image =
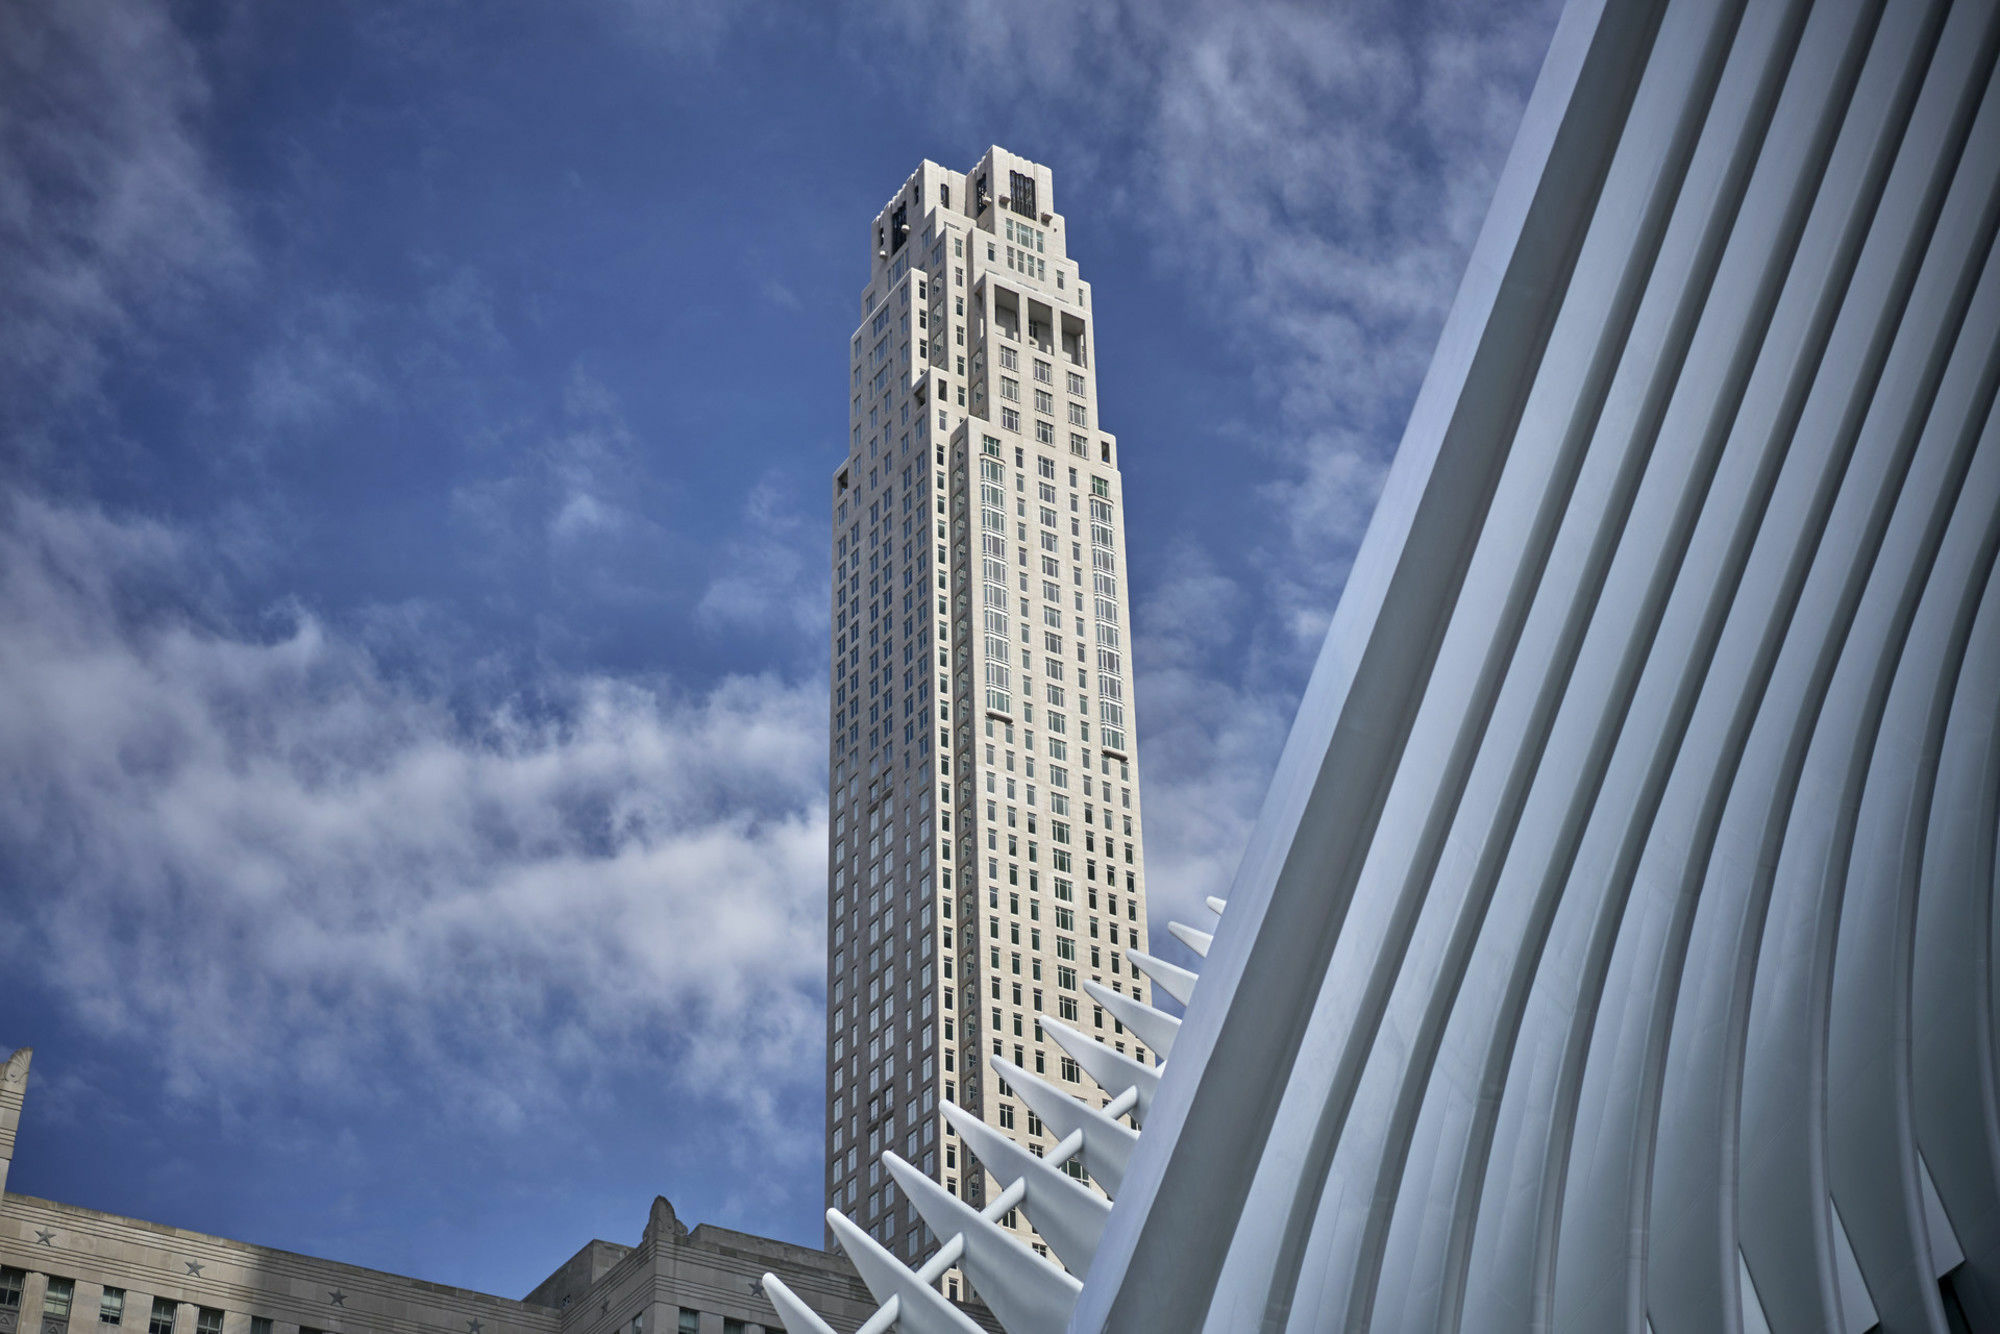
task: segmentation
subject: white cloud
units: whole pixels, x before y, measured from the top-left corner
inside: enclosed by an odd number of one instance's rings
[[[743,505],[742,519],[696,609],[697,620],[712,631],[751,631],[792,635],[816,649],[823,648],[826,626],[826,536],[813,530],[800,511],[794,487],[778,474],[765,474],[752,488]]]
[[[1224,894],[1268,779],[1270,758],[1281,744],[1294,706],[1290,693],[1269,683],[1268,674],[1244,672],[1240,678],[1218,676],[1209,664],[1237,633],[1234,623],[1244,604],[1244,591],[1197,546],[1185,542],[1174,549],[1157,594],[1137,611],[1134,659],[1142,671],[1137,686],[1137,735],[1142,772],[1150,905],[1154,915],[1202,926],[1204,897]],[[1173,943],[1159,930],[1154,947],[1171,954]]]
[[[108,336],[130,335],[141,312],[159,304],[192,298],[203,283],[244,273],[250,261],[200,136],[208,86],[193,52],[162,7],[80,0],[76,3],[0,5],[0,255],[0,383],[15,404],[69,402],[95,388]]]
[[[615,606],[657,606],[664,591],[648,562],[674,548],[675,538],[656,518],[668,498],[641,454],[668,447],[665,441],[642,441],[631,428],[615,393],[581,367],[573,369],[565,386],[561,418],[551,423],[520,421],[500,423],[470,437],[469,461],[449,496],[453,524],[460,541],[458,557],[465,565],[505,579],[532,570],[534,578],[547,578],[576,597]]]
[[[3,961],[66,996],[86,1026],[157,1049],[174,1096],[233,1104],[261,1086],[332,1100],[386,1094],[366,1073],[388,1062],[405,1071],[388,1096],[471,1100],[481,1119],[508,1126],[548,1113],[549,1090],[588,1090],[595,1074],[655,1057],[660,1034],[672,1050],[661,1076],[768,1116],[774,1095],[818,1086],[824,846],[822,690],[767,678],[729,678],[702,697],[679,695],[666,684],[588,677],[557,682],[544,697],[467,712],[384,674],[371,654],[302,608],[283,609],[262,634],[221,626],[202,609],[191,555],[172,530],[15,495],[0,517],[0,834],[13,867]]]

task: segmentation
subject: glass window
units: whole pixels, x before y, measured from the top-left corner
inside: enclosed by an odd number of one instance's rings
[[[197,1334],[221,1334],[224,1313],[218,1308],[198,1307],[197,1311],[196,1326]]]
[[[0,1310],[19,1310],[26,1272],[16,1268],[0,1266]]]
[[[117,1325],[122,1323],[125,1295],[125,1291],[121,1288],[107,1286],[102,1291],[100,1299],[99,1321],[104,1324]]]
[[[44,1299],[44,1316],[54,1318],[67,1319],[70,1314],[74,1292],[74,1280],[66,1277],[50,1276],[47,1281],[47,1287]]]
[[[170,1298],[154,1297],[149,1322],[149,1334],[173,1334],[175,1315],[175,1304]],[[301,1334],[307,1334],[302,1328]]]
[[[273,1325],[271,1318],[261,1317],[252,1317],[250,1323],[251,1334],[272,1334]]]
[[[697,1310],[686,1308],[679,1309],[677,1334],[699,1334],[700,1314]]]

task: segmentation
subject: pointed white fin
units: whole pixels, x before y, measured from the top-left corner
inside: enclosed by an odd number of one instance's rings
[[[1022,1207],[1037,1232],[1069,1271],[1078,1275],[1088,1271],[1110,1212],[1110,1203],[1048,1161],[1036,1155],[969,1112],[947,1103],[942,1110],[966,1147],[1003,1187],[1022,1181],[1026,1189]]]
[[[1163,1059],[1169,1055],[1181,1023],[1179,1019],[1131,997],[1112,991],[1107,985],[1091,980],[1084,980],[1082,986],[1089,995],[1130,1029],[1137,1039],[1145,1044]]]
[[[1127,958],[1132,964],[1183,1005],[1190,1003],[1198,978],[1197,974],[1137,950],[1126,950]]]
[[[1205,901],[1208,909],[1218,917],[1222,915],[1226,906],[1226,900],[1215,896],[1207,896]]]
[[[1074,1058],[1083,1069],[1101,1088],[1114,1095],[1133,1088],[1137,1093],[1137,1102],[1133,1113],[1135,1122],[1142,1126],[1160,1077],[1159,1071],[1117,1051],[1090,1035],[1044,1017],[1042,1021],[1042,1029]]]
[[[1085,1145],[1080,1156],[1085,1169],[1114,1199],[1121,1186],[1138,1133],[1112,1119],[1099,1109],[1083,1103],[1074,1096],[1007,1061],[996,1057],[988,1059],[992,1067],[1048,1126],[1051,1132],[1062,1137],[1081,1129]]]
[[[963,1237],[959,1266],[1008,1334],[1064,1334],[1081,1283],[1036,1254],[1028,1245],[954,1196],[891,1151],[883,1153],[882,1162],[934,1233],[941,1237]]]
[[[1829,1196],[1828,1206],[1832,1216],[1837,1281],[1846,1334],[1867,1330],[1880,1324],[1878,1315],[1837,1205]]]
[[[1199,956],[1206,957],[1213,940],[1212,934],[1200,931],[1178,922],[1170,922],[1168,926],[1169,932]]]
[[[902,1334],[982,1334],[978,1326],[859,1227],[837,1211],[829,1210],[826,1216],[837,1242],[855,1267],[865,1285],[879,1303],[896,1297],[901,1307],[894,1320]]]
[[[1940,1278],[1962,1263],[1966,1258],[1944,1206],[1925,1158],[1920,1151],[1918,1155],[1920,1183],[1933,1265]]]

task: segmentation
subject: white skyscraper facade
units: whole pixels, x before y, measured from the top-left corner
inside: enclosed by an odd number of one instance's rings
[[[1109,1098],[1045,1032],[1044,1023],[1087,1031],[1140,1064],[1153,1056],[1117,1015],[1148,990],[1125,955],[1147,944],[1140,788],[1133,740],[1129,610],[1117,444],[1098,419],[1091,294],[1069,257],[1049,169],[995,148],[965,174],[925,161],[871,223],[869,277],[851,347],[850,449],[832,479],[827,1198],[900,1258],[927,1254],[923,1224],[878,1165],[890,1148],[969,1204],[984,1204],[989,1186],[939,1110],[954,1103],[1038,1154],[1058,1142],[1008,1084],[1010,1071],[1033,1074],[1101,1106]]]

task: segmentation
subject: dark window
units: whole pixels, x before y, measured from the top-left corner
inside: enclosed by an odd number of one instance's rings
[[[677,1334],[699,1334],[700,1314],[697,1310],[686,1308],[680,1308],[678,1317]]]
[[[907,223],[908,205],[898,205],[892,216],[891,225],[890,247],[892,253],[900,249],[905,242],[909,228]]]
[[[16,1268],[0,1266],[0,1310],[19,1310],[25,1277],[25,1272]]]
[[[983,211],[988,198],[988,188],[987,177],[983,174],[975,181],[975,191],[976,211]]]
[[[223,1322],[223,1312],[215,1308],[199,1307],[197,1311],[196,1328],[198,1334],[221,1334]]]
[[[1037,213],[1036,190],[1036,180],[1030,175],[1017,172],[1010,172],[1010,202],[1012,210],[1021,216],[1033,218]]]
[[[251,1334],[272,1334],[274,1324],[270,1318],[262,1317],[252,1317],[250,1323]]]
[[[121,1288],[106,1286],[101,1291],[99,1319],[101,1324],[118,1325],[122,1323],[125,1295],[125,1291]]]
[[[940,206],[948,209],[950,205],[950,188],[948,182],[940,185]]]
[[[1972,1327],[1956,1289],[1958,1276],[1963,1266],[1956,1267],[1938,1278],[1939,1295],[1946,1319],[1946,1324],[1949,1334],[1970,1334]]]
[[[149,1334],[173,1334],[175,1315],[175,1304],[170,1298],[154,1297],[149,1323]],[[302,1330],[301,1334],[307,1333]]]

